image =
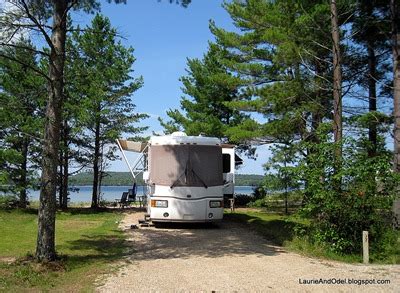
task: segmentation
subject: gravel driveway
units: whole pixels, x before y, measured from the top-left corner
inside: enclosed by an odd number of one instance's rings
[[[236,223],[224,222],[211,227],[197,226],[176,226],[164,228],[142,228],[135,230],[128,229],[131,224],[137,224],[137,220],[144,217],[142,213],[131,213],[126,216],[120,227],[125,228],[134,251],[115,273],[101,278],[98,282],[98,291],[103,292],[254,292],[275,291],[324,292],[332,291],[347,292],[353,291],[372,292],[400,292],[400,266],[353,265],[304,257],[273,245],[257,234]],[[389,279],[390,284],[373,285],[355,284],[350,285],[348,279],[371,282]],[[308,280],[322,279],[328,282],[338,281],[345,282],[348,284],[304,284]]]

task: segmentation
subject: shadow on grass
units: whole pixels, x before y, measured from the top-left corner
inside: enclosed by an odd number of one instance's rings
[[[130,252],[128,248],[130,248],[129,244],[122,236],[110,235],[94,235],[96,236],[83,235],[81,239],[68,242],[68,248],[73,251],[76,251],[76,254],[69,254],[65,257],[69,268],[72,268],[86,265],[91,263],[100,262],[104,263],[119,259],[126,255]]]
[[[288,220],[284,218],[280,219],[263,219],[263,218],[246,214],[236,213],[230,214],[224,214],[224,219],[242,223],[248,226],[256,231],[266,238],[266,239],[271,241],[275,244],[282,246],[286,241],[290,241],[294,238],[296,229],[306,229],[305,225]]]
[[[57,213],[62,212],[66,213],[70,213],[71,215],[88,214],[92,214],[111,213],[121,211],[120,209],[100,208],[96,209],[88,208],[74,207],[70,207],[72,208],[62,209],[57,209]],[[15,212],[19,212],[25,214],[32,214],[37,215],[38,213],[38,208],[1,208],[0,210],[6,212],[10,213]]]
[[[1,207],[0,210],[2,212],[10,213],[15,212],[19,212],[25,214],[32,214],[36,215],[38,214],[38,210],[34,208],[17,208]]]
[[[72,207],[61,211],[71,213],[71,215],[84,214],[92,214],[113,213],[133,213],[141,211],[145,211],[143,210],[145,209],[137,207],[121,208],[111,208],[107,207],[95,208],[85,207],[87,208],[81,207]]]
[[[113,213],[117,211],[116,209],[102,208],[95,208],[85,207],[87,208],[81,207],[73,207],[65,209],[64,209],[61,211],[69,213],[72,215],[79,215],[96,214],[109,213]]]

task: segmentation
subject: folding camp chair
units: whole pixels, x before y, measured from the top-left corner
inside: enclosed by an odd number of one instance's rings
[[[120,200],[116,199],[117,204],[119,204],[119,206],[123,208],[129,205],[129,203],[127,199],[128,199],[128,196],[129,192],[123,192]]]

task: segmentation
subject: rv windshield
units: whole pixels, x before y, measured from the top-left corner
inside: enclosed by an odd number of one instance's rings
[[[149,152],[150,182],[154,184],[168,186],[172,188],[176,186],[183,186],[206,187],[223,185],[222,171],[222,154],[221,147],[216,145],[151,145]]]

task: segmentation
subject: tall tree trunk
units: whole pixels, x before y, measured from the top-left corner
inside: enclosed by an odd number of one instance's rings
[[[376,62],[375,47],[375,43],[372,37],[367,37],[368,64],[368,88],[369,112],[376,112],[377,110],[376,82]],[[376,120],[370,120],[369,123],[369,129],[368,133],[369,141],[370,145],[368,149],[368,156],[373,158],[376,154],[377,148],[377,124]],[[373,3],[370,1],[366,1],[368,17],[371,18],[373,17]]]
[[[104,176],[103,167],[101,164],[101,167],[99,171],[98,189],[98,206],[100,206],[100,203],[102,199],[101,196],[101,191],[102,183]]]
[[[323,110],[326,106],[327,100],[326,102],[322,87],[322,81],[321,76],[323,76],[323,71],[320,64],[319,60],[315,60],[315,69],[316,77],[315,75],[316,92],[316,96],[317,106],[313,113],[312,111],[311,132],[311,142],[317,146],[321,141],[318,135],[318,130],[320,126],[323,121],[324,114]],[[315,152],[316,146],[312,146],[307,148],[307,156]],[[325,180],[324,174],[322,172],[320,176],[320,181],[322,185]]]
[[[375,51],[373,45],[373,43],[370,39],[368,42],[368,67],[369,71],[368,78],[368,84],[369,98],[368,96],[369,104],[369,112],[377,112],[376,84],[376,60]],[[369,122],[369,129],[368,134],[370,145],[368,149],[368,154],[370,158],[376,155],[377,147],[377,123],[375,119]]]
[[[27,170],[28,154],[29,140],[25,137],[24,137],[22,142],[22,146],[21,152],[23,159],[21,165],[21,169],[20,184],[22,188],[20,192],[19,201],[19,207],[22,208],[26,208],[27,206]]]
[[[59,208],[61,208],[63,204],[63,191],[61,187],[62,186],[63,174],[63,167],[62,169],[63,163],[63,158],[64,154],[63,149],[60,149],[59,152],[59,171],[58,175],[59,189],[59,195],[58,193],[59,201]]]
[[[46,110],[45,130],[43,144],[43,154],[41,184],[40,200],[38,214],[38,232],[36,252],[36,259],[39,261],[52,261],[56,260],[55,239],[56,194],[58,157],[60,136],[61,109],[62,105],[64,83],[63,82],[65,53],[67,1],[61,0],[53,0],[54,10],[51,40],[52,46],[50,54],[49,71],[49,77],[51,81],[49,84],[49,92]]]
[[[105,176],[104,169],[105,169],[104,160],[103,162],[104,156],[103,157],[104,151],[104,143],[101,143],[101,147],[100,148],[101,150],[99,156],[99,167],[100,165],[99,171],[98,190],[98,206],[100,206],[101,196],[101,192],[102,182]]]
[[[394,108],[394,120],[395,118],[394,127],[394,163],[393,167],[395,172],[400,172],[400,53],[400,11],[399,4],[397,0],[391,0],[391,7],[392,29],[392,40],[393,62],[393,84],[394,92],[393,90]]]
[[[331,22],[332,30],[333,52],[333,119],[333,124],[334,140],[337,144],[335,154],[335,168],[337,173],[341,169],[342,151],[341,143],[342,137],[342,103],[341,90],[342,84],[341,61],[340,42],[338,20],[337,8],[336,4],[336,0],[331,0]]]
[[[68,194],[69,174],[69,165],[68,167],[69,161],[68,156],[68,152],[67,152],[64,157],[63,164],[62,169],[63,167],[63,171],[62,184],[60,187],[60,188],[62,191],[62,203],[61,208],[63,209],[67,209],[68,207]]]
[[[62,200],[61,208],[66,209],[68,206],[68,200],[69,168],[69,128],[68,123],[65,119],[63,127],[63,158],[61,166],[62,170],[62,176],[60,190],[61,190]]]
[[[315,79],[315,83],[317,87],[316,90],[316,97],[317,103],[320,103],[320,105],[317,105],[317,109],[312,113],[311,132],[311,141],[317,144],[320,142],[319,138],[317,134],[317,131],[323,119],[323,111],[322,109],[325,102],[323,99],[322,87],[321,82],[321,77],[323,74],[321,67],[321,65],[318,60],[316,60],[315,65],[315,72],[316,74]]]
[[[93,177],[92,200],[91,207],[93,208],[97,208],[98,206],[98,194],[99,174],[99,168],[100,140],[100,123],[96,121],[95,134],[95,147],[94,151],[93,170]]]
[[[287,167],[287,156],[286,151],[287,153],[288,149],[289,148],[285,147],[284,164],[285,173],[284,175],[285,195],[285,214],[288,215],[288,184]]]

